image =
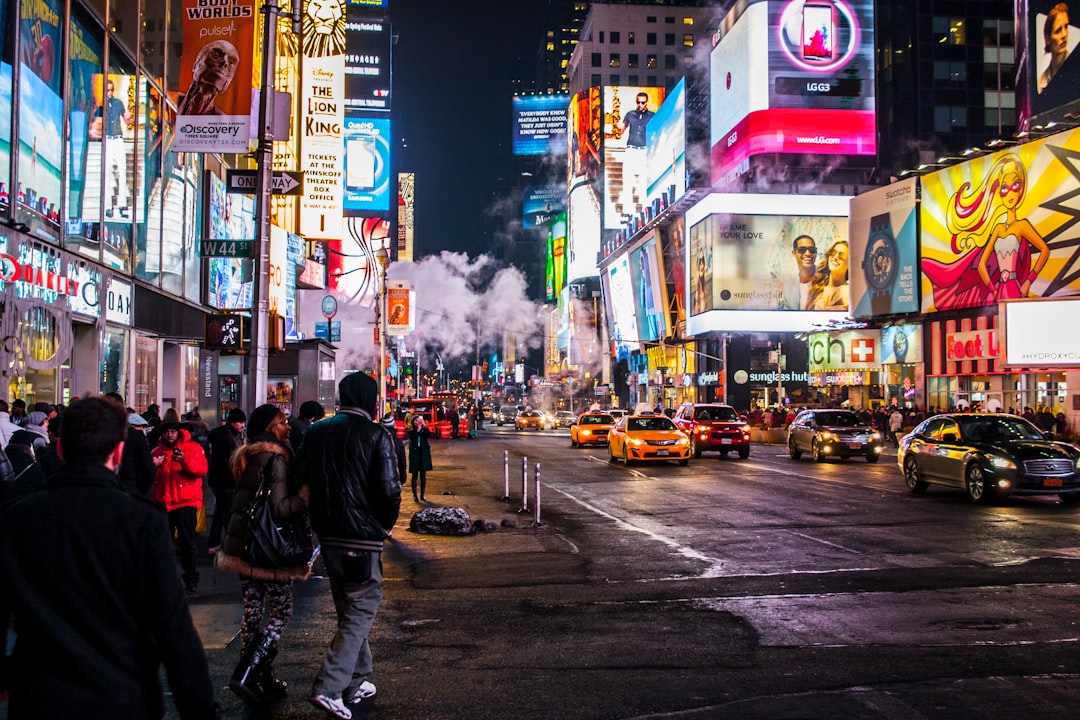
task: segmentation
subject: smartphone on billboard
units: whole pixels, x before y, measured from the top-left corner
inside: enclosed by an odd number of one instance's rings
[[[835,9],[831,3],[818,1],[804,3],[802,18],[802,55],[804,60],[811,62],[831,62],[834,56],[835,34]]]
[[[375,186],[375,176],[376,156],[375,139],[371,137],[349,139],[346,144],[346,186],[349,191],[361,191],[372,190]]]

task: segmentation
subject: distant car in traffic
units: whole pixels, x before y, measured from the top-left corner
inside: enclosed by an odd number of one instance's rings
[[[804,452],[809,452],[815,462],[823,462],[830,457],[846,458],[860,456],[870,463],[877,463],[884,446],[881,434],[851,410],[815,409],[800,412],[789,427],[787,444],[790,458],[798,460]]]
[[[616,420],[608,413],[590,412],[581,414],[570,428],[571,438],[571,447],[583,447],[589,445],[603,445],[608,443],[608,435]]]
[[[733,451],[738,452],[740,458],[746,459],[750,453],[750,428],[733,407],[724,404],[708,403],[683,403],[676,411],[673,418],[676,425],[690,437],[692,456],[699,459],[704,451],[718,451],[722,457]]]
[[[554,414],[555,427],[561,428],[562,427],[570,427],[575,423],[576,416],[573,412],[567,411],[556,411]]]
[[[550,426],[550,421],[544,412],[536,410],[526,410],[518,415],[515,420],[515,426],[517,430],[535,429],[542,430]]]
[[[984,502],[1013,495],[1058,495],[1063,504],[1080,505],[1080,449],[1068,443],[1051,440],[1040,430],[1022,417],[1005,414],[956,413],[937,415],[926,420],[901,439],[897,459],[909,491],[921,494],[932,484],[964,489],[972,502]]]
[[[614,462],[621,457],[627,465],[640,461],[658,461],[677,460],[682,465],[687,465],[691,455],[689,438],[667,416],[654,414],[627,415],[617,421],[608,435],[609,461]]]
[[[514,422],[519,413],[518,409],[513,406],[503,406],[495,414],[493,420],[499,426]]]

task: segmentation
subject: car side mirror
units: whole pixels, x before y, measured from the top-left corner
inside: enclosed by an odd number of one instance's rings
[[[1056,434],[1052,431],[1045,431],[1042,433],[1045,439],[1049,440],[1053,440]]]
[[[959,442],[959,438],[958,434],[954,433],[944,433],[941,438],[943,443],[953,444],[957,444]]]

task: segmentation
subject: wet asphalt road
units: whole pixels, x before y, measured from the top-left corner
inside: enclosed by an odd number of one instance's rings
[[[1020,500],[990,507],[970,506],[962,492],[933,489],[919,498],[908,493],[892,456],[873,466],[859,461],[792,462],[781,446],[755,445],[748,461],[707,455],[687,466],[609,464],[605,449],[570,450],[567,431],[518,433],[508,428],[487,428],[477,440],[437,441],[428,491],[432,504],[465,507],[473,518],[517,525],[467,537],[423,536],[408,531],[408,519],[418,508],[406,490],[401,519],[385,552],[385,599],[372,636],[378,691],[374,705],[356,714],[382,720],[726,718],[1014,718],[1074,716],[1080,701],[1078,595],[1080,576],[1080,513],[1049,500]],[[322,718],[303,698],[334,624],[327,583],[318,578],[296,586],[296,612],[275,666],[291,687],[290,699],[265,713],[250,713],[224,687],[239,650],[229,644],[240,619],[238,582],[206,567],[200,595],[191,601],[227,717]],[[529,512],[521,512],[522,456],[528,455]],[[535,525],[534,464],[541,468],[541,525]],[[504,500],[504,451],[509,457],[510,499]]]

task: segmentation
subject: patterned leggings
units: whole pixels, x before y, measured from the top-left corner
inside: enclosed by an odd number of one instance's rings
[[[267,636],[272,637],[274,643],[279,641],[291,617],[293,610],[293,582],[275,582],[255,580],[240,580],[243,598],[243,615],[241,629],[241,643],[242,651],[246,651],[251,641],[259,634],[263,616],[267,615],[267,622],[263,631]]]

